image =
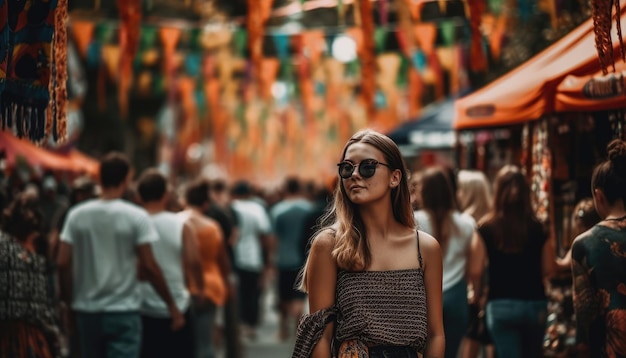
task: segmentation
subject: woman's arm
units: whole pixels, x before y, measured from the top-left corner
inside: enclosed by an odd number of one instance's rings
[[[470,251],[468,263],[468,279],[474,291],[474,298],[476,303],[480,303],[480,296],[484,289],[482,286],[484,271],[487,264],[487,258],[486,249],[483,240],[478,231],[475,231],[470,246]]]
[[[557,269],[556,256],[556,248],[555,239],[549,236],[543,246],[542,255],[542,271],[544,280],[548,280],[554,277]]]
[[[332,251],[334,247],[334,236],[328,232],[325,232],[320,234],[313,240],[306,266],[306,285],[308,293],[309,303],[309,312],[313,313],[332,306],[335,304],[335,290],[337,271],[336,263],[332,256]],[[334,322],[327,325],[321,338],[313,350],[311,358],[331,358],[331,343],[333,339]]]
[[[589,274],[590,270],[586,263],[586,254],[582,243],[577,238],[572,245],[572,254],[573,297],[575,316],[576,314],[576,347],[578,351],[578,357],[589,357],[590,328],[593,320],[602,305],[597,299],[597,293],[591,282]]]
[[[439,358],[444,357],[445,345],[445,337],[443,324],[442,301],[442,274],[443,270],[442,263],[442,255],[438,241],[430,235],[420,231],[419,234],[420,243],[423,250],[425,283],[427,307],[428,333],[426,353],[424,358]]]

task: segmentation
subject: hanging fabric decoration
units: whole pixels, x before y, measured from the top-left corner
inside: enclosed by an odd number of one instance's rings
[[[159,36],[163,46],[164,66],[164,73],[166,80],[165,88],[170,88],[170,95],[174,94],[174,86],[173,86],[175,70],[175,51],[181,34],[181,30],[177,28],[167,27],[163,27],[159,29]]]
[[[120,21],[119,31],[118,34],[121,52],[119,62],[118,99],[120,106],[120,113],[122,118],[126,118],[128,114],[128,93],[130,89],[133,74],[132,71],[132,63],[138,49],[140,36],[141,12],[141,0],[116,0]]]
[[[246,27],[248,34],[248,41],[249,57],[252,63],[252,77],[254,82],[258,83],[261,72],[263,53],[263,39],[265,31],[265,23],[269,17],[271,10],[273,0],[247,0],[248,12],[246,18]]]
[[[378,10],[380,18],[380,23],[383,28],[387,26],[388,20],[388,0],[378,0],[378,6],[379,4]]]
[[[275,82],[279,71],[280,65],[280,61],[276,58],[268,58],[270,57],[261,59],[259,71],[259,77],[258,77],[260,93],[263,99],[268,100],[272,99],[272,86]]]
[[[549,206],[550,206],[549,195],[551,191],[550,184],[552,180],[552,160],[551,153],[548,142],[548,118],[543,118],[540,122],[534,125],[533,130],[532,139],[531,158],[532,162],[531,179],[532,205],[537,217],[542,223],[547,224],[550,217]]]
[[[482,36],[480,28],[481,24],[481,19],[486,7],[485,0],[468,0],[469,6],[470,17],[469,21],[471,34],[470,37],[470,65],[472,70],[476,72],[487,71],[487,61],[482,44]]]
[[[58,0],[57,7],[55,13],[55,31],[51,57],[52,59],[50,66],[54,77],[49,81],[48,88],[50,94],[50,98],[46,114],[47,116],[45,136],[52,134],[52,138],[55,143],[66,139],[67,129],[67,109],[68,95],[67,91],[68,67],[68,49],[67,26],[68,14],[67,10],[68,4],[68,0]]]
[[[444,83],[443,70],[437,52],[433,51],[428,55],[428,59],[429,67],[433,73],[435,80],[434,82],[435,86],[435,98],[440,101],[445,96],[444,89]]]
[[[616,14],[616,25],[622,60],[626,61],[624,44],[622,39],[621,24],[621,8],[619,0],[604,1],[598,0],[591,0],[592,15],[595,38],[595,44],[602,71],[604,75],[608,74],[608,67],[612,65],[612,72],[615,73],[615,60],[613,48],[613,42],[611,36],[612,18],[613,6],[615,6]]]
[[[361,25],[363,40],[363,45],[359,56],[361,59],[361,95],[366,107],[369,118],[373,118],[376,111],[375,103],[376,83],[376,66],[374,36],[374,22],[372,9],[370,0],[358,0],[358,8],[361,20]]]
[[[71,25],[72,35],[77,48],[80,55],[84,58],[86,58],[89,45],[93,39],[94,33],[95,24],[93,22],[85,21],[73,21]]]
[[[411,58],[415,45],[412,20],[408,0],[396,0],[395,4],[396,6],[396,13],[398,17],[398,23],[396,35],[400,49],[406,58]]]
[[[0,0],[0,114],[1,128],[12,128],[18,137],[28,137],[31,141],[39,143],[51,134],[55,140],[64,135],[65,118],[66,98],[65,82],[56,83],[67,77],[67,38],[65,26],[67,26],[67,0]],[[55,93],[50,93],[50,88],[56,88]],[[54,101],[54,106],[50,107],[50,101]]]
[[[421,109],[422,98],[423,90],[423,80],[420,74],[416,68],[409,68],[409,88],[408,92],[409,117],[411,118],[416,117]]]

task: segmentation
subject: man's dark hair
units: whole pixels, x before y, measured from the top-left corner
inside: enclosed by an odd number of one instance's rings
[[[167,192],[167,181],[164,175],[157,169],[153,168],[149,168],[142,173],[137,182],[137,191],[142,202],[147,203],[161,200]]]
[[[187,185],[185,192],[185,202],[189,205],[200,207],[204,205],[209,202],[209,182],[204,179],[196,179]]]
[[[286,178],[285,183],[285,191],[289,194],[296,194],[300,193],[301,189],[301,184],[300,180],[296,177],[291,176]]]
[[[130,163],[125,154],[118,152],[110,152],[103,157],[100,162],[100,183],[103,188],[112,188],[117,187],[125,181],[131,169]]]
[[[238,197],[242,197],[249,196],[253,194],[253,192],[252,188],[250,184],[247,180],[238,180],[233,186],[231,190],[231,195]]]

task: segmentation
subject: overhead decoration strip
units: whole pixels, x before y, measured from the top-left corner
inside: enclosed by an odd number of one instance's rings
[[[361,53],[359,54],[361,59],[361,94],[370,119],[372,119],[376,111],[375,103],[376,85],[376,76],[377,68],[375,56],[374,29],[374,19],[370,0],[359,0],[358,4],[361,23],[363,42]]]
[[[56,36],[57,31],[64,31],[67,20],[67,2],[54,0],[47,1],[35,0],[0,0],[0,120],[2,129],[11,128],[18,137],[26,137],[39,144],[51,133],[55,139],[60,138],[65,124],[65,83],[64,79],[67,74],[66,59],[67,46],[62,42],[68,40],[64,32]],[[54,108],[48,108],[52,97],[55,102]],[[50,88],[55,88],[57,92],[51,95]]]
[[[119,60],[118,85],[118,99],[120,106],[121,117],[124,118],[128,115],[128,93],[131,85],[132,73],[132,63],[139,46],[141,18],[141,0],[117,0],[116,2],[121,22],[118,35],[120,44],[121,51]]]
[[[483,49],[482,40],[482,36],[480,28],[481,24],[481,20],[486,8],[485,0],[467,0],[469,4],[471,40],[470,41],[470,65],[472,70],[476,72],[487,70],[487,60]]]
[[[254,82],[258,84],[262,64],[263,50],[264,25],[270,14],[273,0],[248,0],[248,11],[246,23],[248,34],[248,43],[249,57],[252,63],[252,77]]]

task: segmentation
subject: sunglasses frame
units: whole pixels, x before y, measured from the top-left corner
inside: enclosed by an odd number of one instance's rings
[[[365,159],[357,164],[350,161],[345,160],[337,164],[338,168],[338,173],[341,179],[349,179],[353,175],[356,168],[358,167],[358,172],[361,177],[365,179],[371,178],[375,175],[377,168],[379,164],[387,167],[391,169],[390,165],[379,161],[375,159]],[[346,165],[347,164],[352,166],[351,170],[349,175],[344,177],[341,172],[342,172],[342,166]],[[369,173],[369,169],[366,168],[372,164],[373,168],[370,175]],[[364,173],[363,170],[368,170],[368,171]],[[366,169],[361,169],[365,167]],[[361,166],[365,164],[365,166]]]

